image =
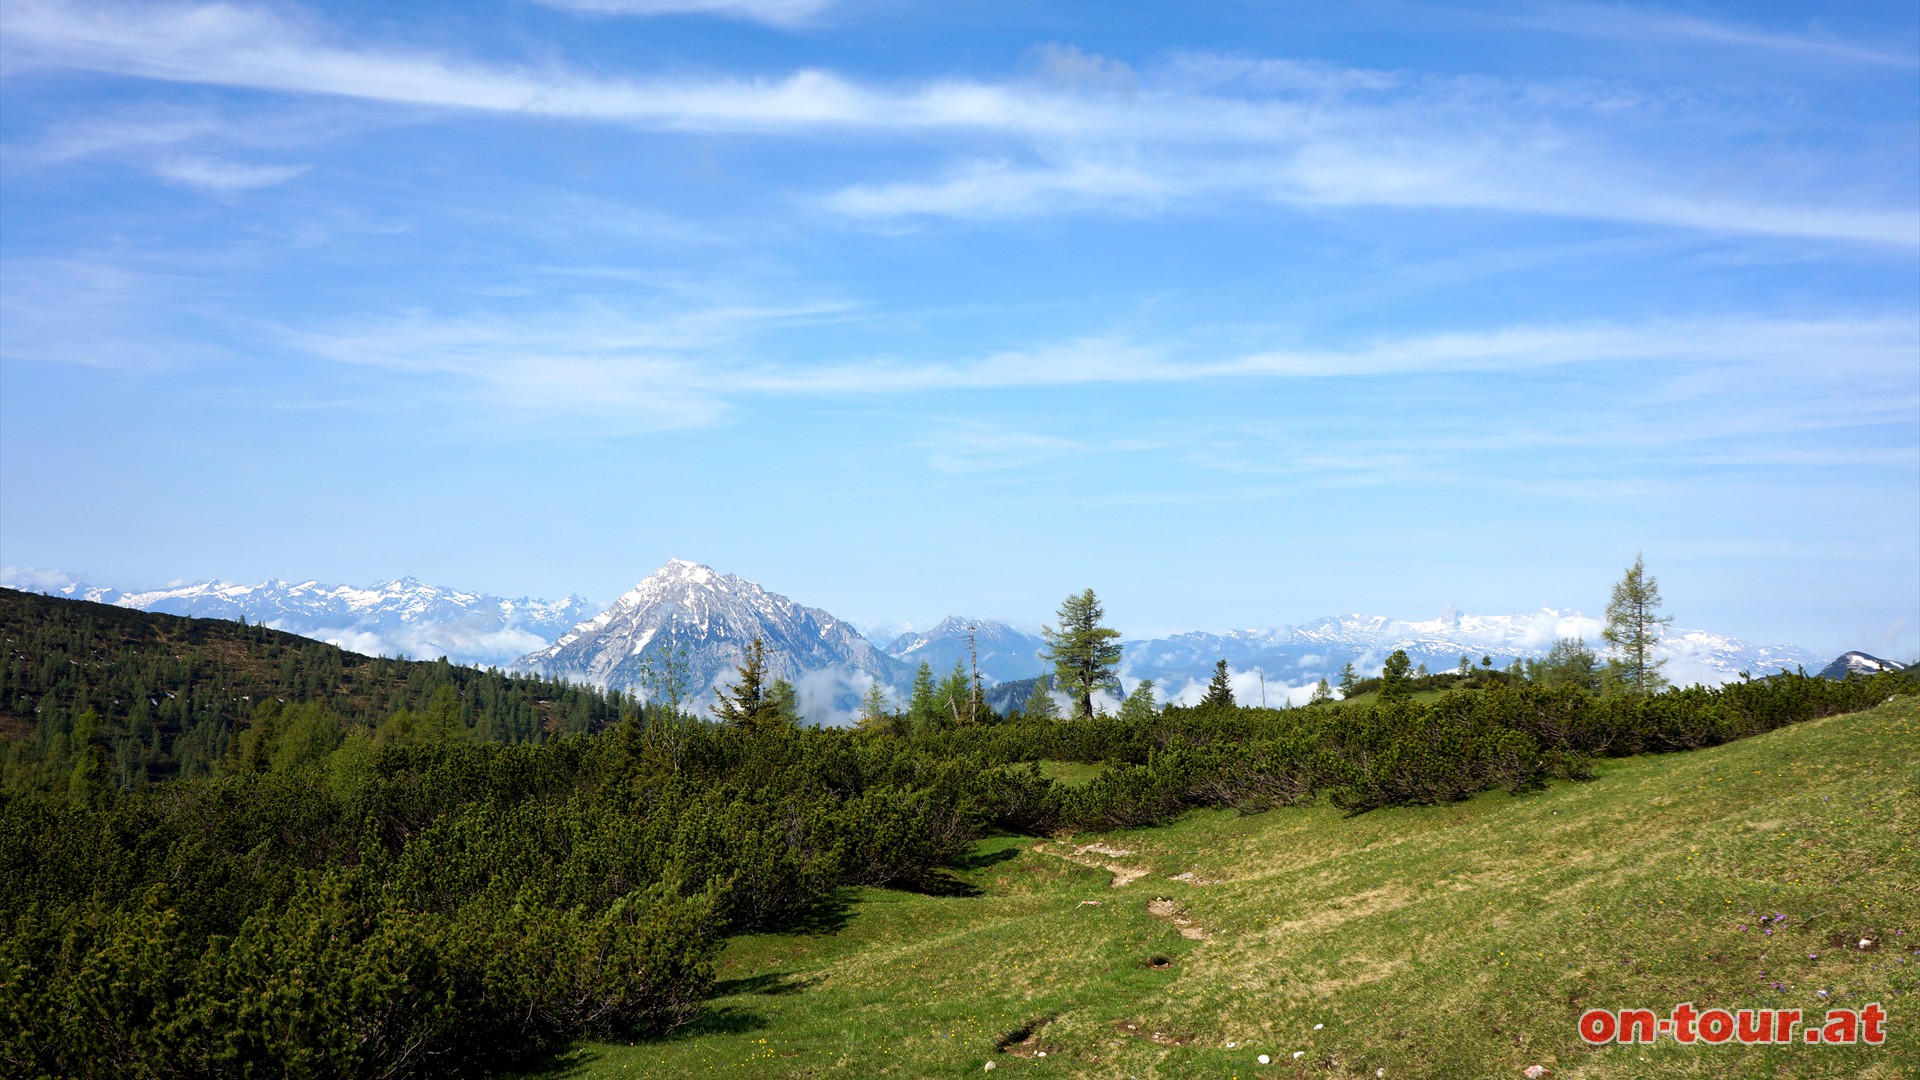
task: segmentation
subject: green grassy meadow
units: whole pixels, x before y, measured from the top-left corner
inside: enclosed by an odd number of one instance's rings
[[[1350,818],[1325,804],[1242,816],[1229,811],[1194,812],[1171,826],[1051,839],[986,839],[931,893],[863,889],[806,928],[734,939],[722,956],[717,995],[704,1019],[664,1040],[578,1047],[543,1075],[586,1078],[977,1076],[991,1060],[995,1077],[1509,1077],[1538,1062],[1558,1077],[1920,1077],[1920,699],[1903,698],[1866,712],[1813,721],[1709,750],[1599,762],[1597,778],[1519,797],[1495,792],[1449,806],[1385,809]],[[1574,1027],[1586,1007],[1669,1009],[1688,1000],[1700,1007],[1824,1009],[1880,1001],[1891,1017],[1882,1047],[1585,1046]],[[1105,863],[1148,872],[1119,889]],[[1777,912],[1788,918],[1770,937],[1758,921]]]

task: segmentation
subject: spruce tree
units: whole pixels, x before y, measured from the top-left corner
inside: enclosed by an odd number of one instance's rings
[[[1120,710],[1120,719],[1131,722],[1140,722],[1151,720],[1158,710],[1158,705],[1155,698],[1155,685],[1152,679],[1142,679],[1122,703]]]
[[[1228,662],[1224,659],[1219,659],[1216,663],[1214,673],[1209,683],[1207,691],[1201,703],[1202,707],[1232,707],[1236,704],[1230,681]]]
[[[1021,718],[1026,721],[1034,722],[1058,720],[1059,715],[1058,707],[1052,696],[1050,676],[1042,676],[1035,679],[1033,688],[1021,710]]]
[[[767,692],[766,705],[763,715],[763,722],[789,725],[798,725],[802,718],[798,708],[797,691],[791,682],[783,678],[776,678]]]
[[[1055,681],[1074,702],[1076,719],[1093,717],[1093,693],[1105,689],[1119,690],[1115,670],[1122,656],[1119,630],[1100,625],[1105,613],[1091,588],[1069,595],[1058,610],[1059,628],[1043,627],[1042,634],[1048,647],[1042,658],[1053,662]]]
[[[1332,702],[1334,698],[1332,689],[1327,679],[1323,676],[1314,688],[1309,704],[1313,705]]]
[[[1666,681],[1661,672],[1666,660],[1653,658],[1662,630],[1674,620],[1657,614],[1662,602],[1656,578],[1645,572],[1643,556],[1637,553],[1635,562],[1613,588],[1606,613],[1607,623],[1603,636],[1615,654],[1610,662],[1620,682],[1637,695],[1653,694],[1666,686]]]
[[[733,686],[721,694],[719,700],[710,710],[716,718],[733,727],[758,727],[770,714],[763,641],[755,636],[746,650],[745,662],[735,667],[740,679]]]
[[[891,710],[885,689],[877,679],[871,683],[862,699],[861,706],[855,725],[862,730],[879,732],[891,730],[895,714]]]
[[[1411,664],[1410,659],[1404,650],[1395,650],[1385,663],[1382,676],[1382,683],[1379,695],[1382,701],[1403,700],[1411,696],[1411,681],[1408,675]]]
[[[972,710],[973,683],[965,661],[956,659],[955,667],[933,688],[932,696],[937,719],[935,723],[936,729],[959,725],[971,720]]]
[[[916,734],[937,730],[940,720],[935,692],[934,677],[929,663],[922,661],[918,666],[909,699],[906,715],[910,729]]]
[[[1357,680],[1357,674],[1353,664],[1350,660],[1342,666],[1339,686],[1342,699],[1350,699],[1354,696]]]

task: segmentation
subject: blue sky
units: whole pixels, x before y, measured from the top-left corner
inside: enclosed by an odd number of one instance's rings
[[[368,581],[402,575],[506,594],[614,596],[673,555],[704,561],[856,620],[934,620],[952,611],[1038,623],[1068,591],[1092,585],[1128,634],[1296,623],[1329,612],[1598,610],[1639,550],[1682,624],[1818,649],[1920,654],[1920,16],[1909,4],[1788,5],[1170,3],[1093,5],[794,0],[560,0],[454,4],[116,4],[11,0],[0,12],[0,560],[126,587],[203,577]]]

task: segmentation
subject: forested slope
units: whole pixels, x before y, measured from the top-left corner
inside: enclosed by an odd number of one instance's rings
[[[0,588],[0,729],[8,784],[63,783],[81,758],[100,757],[101,781],[123,789],[177,776],[207,775],[225,755],[250,749],[235,742],[249,731],[304,730],[315,754],[333,748],[327,733],[354,724],[387,728],[388,737],[470,738],[504,742],[539,741],[556,732],[595,730],[617,719],[621,704],[596,690],[532,676],[485,671],[448,664],[367,657],[288,633],[226,620],[179,617]],[[269,749],[271,740],[256,735],[251,745],[257,757]]]

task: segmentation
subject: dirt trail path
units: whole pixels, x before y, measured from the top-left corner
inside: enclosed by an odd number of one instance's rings
[[[1147,875],[1150,871],[1145,868],[1128,866],[1101,858],[1114,859],[1132,856],[1134,852],[1097,843],[1078,846],[1067,852],[1052,849],[1044,842],[1034,844],[1032,850],[1077,864],[1091,869],[1104,870],[1112,875],[1110,888],[1121,888]]]
[[[1193,940],[1206,940],[1209,935],[1205,929],[1192,919],[1173,900],[1163,897],[1150,900],[1145,907],[1150,916],[1173,924],[1183,937]]]

